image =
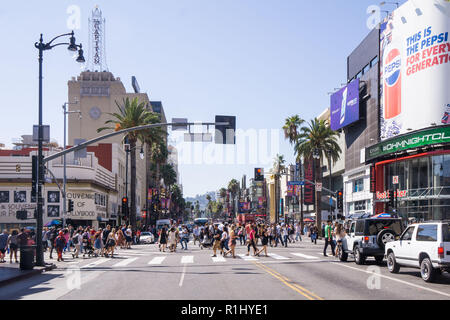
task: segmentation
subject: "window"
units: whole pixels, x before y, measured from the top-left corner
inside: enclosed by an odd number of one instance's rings
[[[450,225],[443,224],[442,226],[443,238],[443,242],[450,242]]]
[[[389,229],[393,231],[398,235],[401,234],[402,230],[401,220],[399,219],[394,220],[386,219],[375,219],[371,220],[368,220],[368,231],[369,235],[376,235],[380,232],[385,229]]]
[[[414,230],[414,228],[416,227],[412,226],[408,228],[403,234],[400,240],[408,241],[412,239],[412,237]]]
[[[359,192],[364,191],[364,179],[362,178],[360,179],[354,180],[353,185],[353,192]]]
[[[362,201],[357,201],[354,203],[355,209],[355,211],[362,211],[366,210],[366,201],[364,200]]]
[[[356,223],[355,235],[363,235],[364,233],[364,220],[358,220]]]
[[[378,56],[376,57],[370,62],[370,65],[372,68],[378,63],[379,59],[378,61]]]
[[[351,233],[355,232],[355,227],[356,223],[352,223],[351,225],[350,232]]]
[[[364,75],[365,74],[370,70],[370,64],[367,64],[363,69],[362,71]]]
[[[437,227],[436,223],[431,225],[421,225],[419,226],[416,238],[417,241],[437,241]]]

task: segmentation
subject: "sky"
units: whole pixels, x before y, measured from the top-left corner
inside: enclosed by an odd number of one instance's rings
[[[173,0],[71,0],[7,1],[0,6],[0,36],[3,44],[0,56],[1,76],[0,80],[2,120],[0,128],[0,142],[11,148],[13,139],[32,132],[32,125],[38,123],[38,51],[33,47],[42,32],[46,41],[57,35],[71,31],[67,26],[74,25],[77,42],[82,42],[86,52],[88,47],[88,18],[94,6],[98,4],[106,21],[106,54],[109,71],[122,80],[128,92],[132,92],[131,77],[136,75],[142,92],[146,92],[152,100],[162,101],[167,119],[186,118],[191,122],[214,122],[214,115],[235,115],[238,133],[236,146],[223,146],[212,143],[183,143],[183,132],[172,132],[170,142],[180,150],[179,170],[185,196],[193,196],[224,187],[233,177],[239,181],[245,173],[251,179],[255,167],[262,167],[268,172],[277,153],[284,155],[288,164],[294,161],[293,149],[285,139],[281,129],[286,118],[296,114],[308,121],[329,107],[329,92],[337,91],[346,81],[346,58],[370,31],[371,16],[369,7],[380,3],[374,0]],[[63,47],[44,52],[43,116],[44,124],[49,124],[51,138],[63,145],[63,123],[62,104],[67,101],[67,81],[81,72],[81,65],[75,62],[73,55]],[[192,132],[213,132],[211,127],[194,127]],[[392,10],[396,5],[386,5],[382,10]],[[79,8],[79,17],[72,9]],[[246,136],[258,138],[245,140]]]

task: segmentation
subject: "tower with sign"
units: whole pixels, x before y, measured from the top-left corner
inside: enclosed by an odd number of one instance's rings
[[[101,72],[108,71],[106,60],[105,28],[105,20],[102,16],[102,12],[97,5],[92,12],[91,16],[88,20],[89,30],[89,42],[88,63],[88,67],[89,71],[96,71]]]

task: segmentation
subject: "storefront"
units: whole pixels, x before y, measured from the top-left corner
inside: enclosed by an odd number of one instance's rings
[[[374,169],[371,179],[374,193],[375,213],[396,211],[399,216],[410,221],[422,221],[450,219],[450,126],[442,126],[435,128],[430,128],[404,135],[388,140],[366,149],[366,158],[371,161]],[[389,205],[389,190],[394,191],[394,206]]]

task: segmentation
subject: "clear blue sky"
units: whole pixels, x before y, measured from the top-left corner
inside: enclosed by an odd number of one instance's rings
[[[7,1],[0,7],[0,35],[3,45],[0,53],[2,110],[2,120],[0,128],[0,141],[11,147],[11,139],[31,133],[32,125],[38,123],[38,74],[37,51],[33,46],[43,32],[45,40],[67,31],[68,7],[77,4],[81,9],[81,29],[75,30],[77,39],[87,47],[88,32],[87,18],[97,3],[107,20],[107,59],[109,70],[122,79],[128,91],[132,91],[130,81],[132,74],[137,77],[142,91],[146,91],[152,100],[162,100],[168,120],[174,117],[186,117],[194,121],[213,121],[215,114],[236,115],[238,129],[280,129],[287,116],[298,114],[304,119],[310,120],[329,106],[329,93],[346,81],[346,58],[370,30],[366,25],[368,7],[379,2],[371,0],[330,0],[314,1],[292,0],[156,0],[101,1],[79,0],[64,1],[43,0],[39,1]],[[62,144],[63,120],[61,106],[67,99],[67,81],[80,73],[80,67],[63,47],[44,53],[44,124],[51,124],[51,137]],[[253,168],[260,165],[268,169],[270,163],[244,164],[226,165],[199,165],[181,164],[180,169],[185,195],[190,196],[221,188],[232,178],[240,180],[243,174],[253,176]],[[280,151],[290,163],[293,159],[293,151],[280,132]]]

